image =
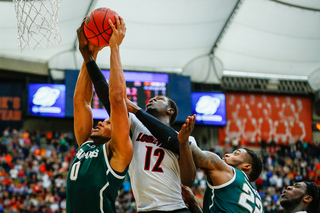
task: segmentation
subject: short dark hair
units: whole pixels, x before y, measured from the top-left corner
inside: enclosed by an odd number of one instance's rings
[[[307,212],[310,213],[319,213],[320,211],[320,188],[313,182],[305,182],[307,186],[306,193],[304,194],[312,196],[313,199],[309,204],[307,208]]]
[[[169,107],[174,109],[174,113],[171,115],[170,122],[170,126],[173,125],[174,121],[175,122],[178,112],[178,108],[176,103],[172,99],[168,97],[166,98],[168,98],[169,106]]]
[[[263,165],[262,159],[252,150],[247,148],[243,148],[247,151],[247,153],[250,159],[249,162],[252,166],[252,170],[250,174],[249,175],[250,182],[252,182],[256,181],[259,177],[262,171]]]

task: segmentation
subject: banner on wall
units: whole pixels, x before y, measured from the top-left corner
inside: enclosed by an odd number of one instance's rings
[[[227,123],[225,127],[219,130],[219,143],[221,144],[227,141],[239,140],[245,140],[246,143],[257,144],[262,140],[269,142],[273,139],[276,143],[293,144],[299,140],[307,142],[311,142],[312,138],[311,103],[310,99],[306,97],[287,96],[265,95],[244,94],[232,93],[227,93],[226,96]]]
[[[21,128],[22,124],[22,115],[21,100],[22,96],[23,86],[21,83],[1,83],[0,86],[0,128],[1,134],[4,129],[8,127],[13,128]]]

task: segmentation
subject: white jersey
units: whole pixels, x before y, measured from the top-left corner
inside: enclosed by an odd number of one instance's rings
[[[129,169],[129,173],[131,180],[132,188],[135,198],[138,211],[170,211],[185,208],[186,207],[181,195],[180,176],[180,171],[178,159],[178,155],[170,151],[158,146],[158,141],[144,125],[138,120],[134,114],[130,113],[129,115],[131,138],[133,142],[133,157]],[[195,139],[191,136],[188,141],[195,143]]]

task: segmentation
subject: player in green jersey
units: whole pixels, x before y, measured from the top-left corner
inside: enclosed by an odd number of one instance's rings
[[[117,30],[109,19],[113,32],[109,44],[111,50],[110,61],[109,96],[111,107],[111,112],[110,119],[98,123],[98,125],[92,130],[93,122],[91,108],[91,102],[93,91],[93,86],[85,65],[96,57],[98,52],[101,48],[94,46],[88,42],[83,33],[83,23],[78,30],[79,48],[84,58],[84,62],[81,68],[75,89],[74,100],[74,129],[77,142],[80,147],[70,168],[67,181],[67,213],[76,213],[115,212],[115,200],[124,178],[133,155],[133,148],[131,139],[129,137],[129,123],[126,104],[126,87],[122,67],[120,60],[119,47],[125,35],[126,29],[123,19],[116,17]]]
[[[263,208],[261,199],[258,193],[250,183],[256,180],[259,176],[262,170],[262,161],[252,150],[245,148],[238,149],[231,153],[226,154],[222,159],[214,153],[206,151],[203,151],[197,147],[192,146],[193,157],[196,165],[205,171],[207,178],[207,187],[204,198],[203,208],[203,212],[208,213],[222,212],[233,213],[263,213]]]

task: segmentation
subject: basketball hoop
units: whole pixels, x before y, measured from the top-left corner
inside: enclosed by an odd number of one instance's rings
[[[61,43],[61,37],[59,31],[58,19],[59,9],[60,4],[62,0],[13,0],[15,7],[16,15],[17,19],[18,33],[18,38],[20,41],[19,46],[22,52],[25,47],[28,46],[30,50],[34,50],[38,45],[42,46],[43,48],[47,48],[51,42],[54,47],[57,43]]]

